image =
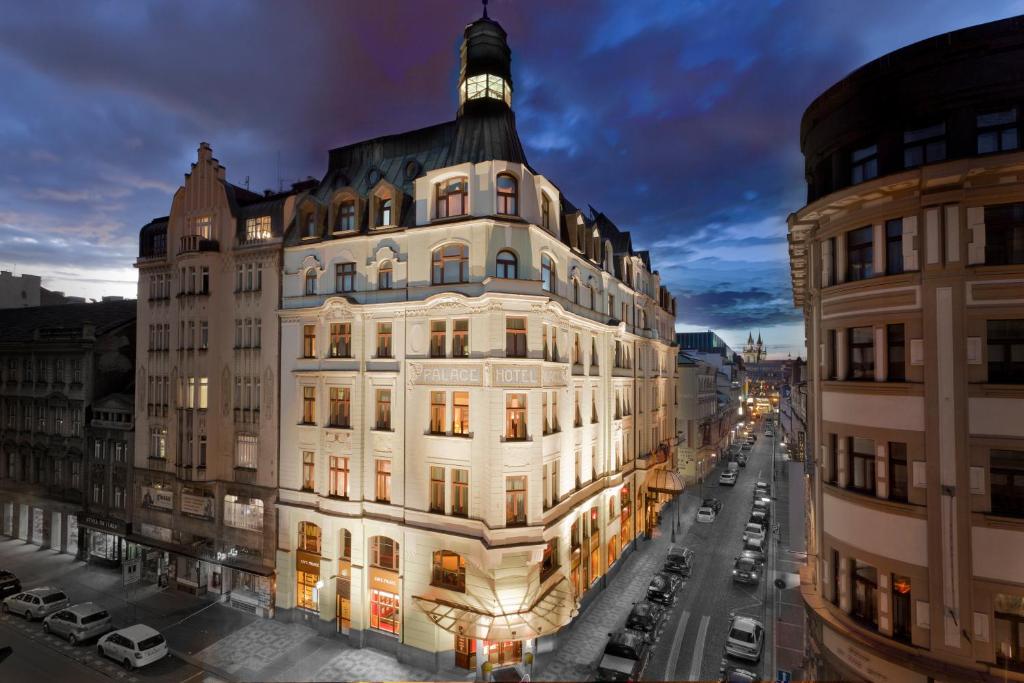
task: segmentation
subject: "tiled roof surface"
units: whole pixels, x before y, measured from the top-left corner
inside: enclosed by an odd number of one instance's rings
[[[87,323],[95,326],[98,335],[135,320],[137,300],[131,300],[7,309],[0,310],[0,343],[33,341],[35,330],[42,328],[53,328],[76,329]]]

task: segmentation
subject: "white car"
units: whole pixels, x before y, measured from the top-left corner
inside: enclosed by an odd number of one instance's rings
[[[719,485],[723,485],[734,486],[737,480],[737,475],[735,471],[727,471],[722,472],[719,478]]]
[[[742,537],[744,542],[751,540],[763,541],[765,534],[764,528],[759,524],[751,522],[746,524]]]
[[[168,648],[164,638],[157,630],[142,624],[137,624],[129,627],[108,633],[100,638],[97,645],[97,650],[100,655],[108,657],[120,663],[127,669],[138,668],[159,660],[168,655]]]
[[[758,662],[761,656],[764,638],[764,630],[762,624],[755,619],[749,617],[735,616],[731,622],[726,645],[726,654],[733,657],[753,662]]]
[[[712,507],[702,507],[697,510],[696,521],[700,523],[710,523],[715,522],[716,514]]]

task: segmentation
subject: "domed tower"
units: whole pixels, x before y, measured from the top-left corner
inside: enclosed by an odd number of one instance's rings
[[[512,85],[511,70],[511,51],[507,43],[507,34],[499,24],[488,17],[485,1],[483,17],[466,26],[460,52],[461,61],[459,83],[459,116],[470,112],[493,111],[511,108]]]

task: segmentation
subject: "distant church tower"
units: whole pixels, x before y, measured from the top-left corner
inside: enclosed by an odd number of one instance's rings
[[[755,344],[752,333],[748,333],[748,339],[744,347],[742,355],[745,364],[755,364],[765,360],[766,353],[760,333]]]

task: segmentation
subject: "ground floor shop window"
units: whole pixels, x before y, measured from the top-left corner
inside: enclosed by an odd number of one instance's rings
[[[118,545],[119,537],[112,535],[97,531],[89,531],[89,552],[92,556],[108,560],[115,561],[119,559]]]
[[[496,666],[520,662],[522,659],[522,641],[505,641],[495,642],[485,641],[488,660],[491,664]]]
[[[398,595],[380,590],[370,589],[370,622],[371,628],[398,635],[400,631],[400,601]]]
[[[298,608],[318,612],[318,591],[315,585],[319,579],[319,575],[300,571],[297,571],[297,599],[296,603]]]
[[[998,666],[1024,672],[1024,623],[1024,597],[1020,596],[1003,594],[996,594],[994,598],[994,644]]]

